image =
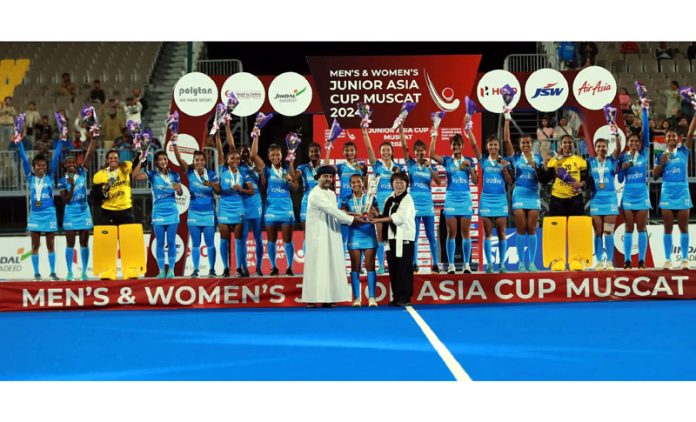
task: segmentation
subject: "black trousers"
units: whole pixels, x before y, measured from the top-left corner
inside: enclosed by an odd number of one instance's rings
[[[585,216],[583,198],[582,194],[579,194],[570,198],[559,198],[552,196],[549,203],[549,216]]]
[[[132,207],[127,209],[118,211],[111,210],[107,210],[102,208],[101,211],[100,225],[112,225],[131,224],[135,223],[135,220]]]
[[[393,298],[397,302],[410,302],[413,295],[414,286],[413,277],[413,270],[412,266],[414,253],[414,241],[404,241],[402,257],[396,257],[396,240],[389,240],[389,251],[387,251],[387,260],[389,268],[389,274]]]

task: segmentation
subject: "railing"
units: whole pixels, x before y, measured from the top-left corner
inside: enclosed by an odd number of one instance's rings
[[[198,60],[196,64],[196,71],[210,75],[231,75],[242,71],[242,64],[240,60],[236,59],[226,59],[222,60]]]
[[[0,197],[23,196],[29,194],[20,157],[16,151],[0,151]],[[97,149],[87,171],[88,175],[87,180],[88,189],[92,187],[92,176],[98,171],[103,168],[106,162],[105,157],[107,150],[103,149]],[[216,148],[204,147],[202,151],[206,154],[207,169],[217,171],[217,164],[218,156]],[[146,179],[139,181],[133,181],[132,190],[134,194],[140,194],[151,193]],[[119,150],[119,157],[121,161],[132,161],[135,157],[135,151],[128,149]],[[142,168],[147,171],[154,169],[153,154],[151,154]],[[80,149],[69,151],[78,157],[78,162],[82,161],[85,151]],[[65,171],[61,163],[57,170],[57,178],[64,177]],[[30,162],[38,152],[31,150],[26,153]],[[54,150],[46,154],[49,161],[53,158]],[[57,194],[57,185],[55,189]]]
[[[513,54],[507,56],[504,61],[504,69],[510,72],[532,72],[539,69],[551,67],[551,64],[546,54]]]

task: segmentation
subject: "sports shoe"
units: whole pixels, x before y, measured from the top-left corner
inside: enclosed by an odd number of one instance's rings
[[[456,268],[454,264],[451,263],[448,265],[447,274],[455,274]]]
[[[663,266],[663,269],[667,270],[671,270],[672,269],[672,265],[671,261],[666,261]]]
[[[385,272],[384,268],[380,266],[377,270],[377,272],[376,270],[377,275],[381,275],[385,274]]]
[[[473,273],[472,272],[472,271],[469,264],[466,264],[464,268],[462,273],[469,274]]]
[[[190,276],[191,278],[195,278],[199,277],[199,271],[198,269],[194,269],[194,270]]]
[[[378,307],[378,305],[375,298],[374,297],[370,297],[368,300],[368,306],[371,307]]]
[[[39,273],[35,273],[34,276],[34,280],[37,281],[41,281],[41,274]]]
[[[214,269],[211,269],[208,274],[208,277],[217,277],[217,275]]]
[[[486,270],[485,272],[489,274],[493,273],[494,272],[493,269],[492,265],[488,264],[490,265],[487,265]]]
[[[294,276],[294,273],[291,268],[288,268],[286,271],[286,276]]]
[[[165,271],[164,270],[160,270],[160,271],[157,276],[158,279],[164,279],[166,275]]]
[[[257,268],[256,272],[255,272],[257,276],[261,277],[262,276],[264,275],[261,269],[259,268]]]
[[[55,274],[57,273],[51,273],[49,276],[50,280],[53,281],[59,281],[59,279],[57,275]]]
[[[524,263],[521,262],[518,267],[518,272],[526,272],[528,271]]]
[[[277,267],[273,267],[270,273],[270,276],[277,276],[279,273],[279,271]]]
[[[176,277],[173,269],[169,269],[166,275],[166,278],[170,278],[172,279]]]
[[[413,265],[413,272],[414,274],[418,273],[419,269],[417,265]]]
[[[639,260],[638,265],[638,269],[646,269],[645,263],[644,260]]]
[[[249,277],[250,275],[250,274],[247,268],[243,268],[242,271],[242,277]]]
[[[72,281],[74,280],[74,276],[72,272],[68,272],[67,276],[66,277],[66,281]]]
[[[538,270],[534,263],[530,263],[528,269],[529,272],[537,272]]]
[[[504,265],[501,265],[499,269],[499,273],[502,274],[506,273],[507,271]]]
[[[631,261],[625,261],[624,265],[624,269],[631,269],[632,267]]]
[[[81,280],[84,281],[88,281],[89,279],[88,274],[85,272],[84,271],[81,275]]]
[[[689,261],[687,260],[682,260],[681,265],[681,270],[689,270]]]
[[[441,273],[440,272],[439,266],[437,265],[433,265],[431,269],[431,272],[437,274]]]
[[[361,300],[359,298],[357,298],[355,299],[354,300],[352,304],[352,307],[361,307]]]
[[[229,268],[225,268],[222,274],[222,277],[230,277],[230,272]]]
[[[611,262],[605,261],[604,265],[604,269],[608,271],[616,270]]]
[[[235,272],[235,277],[239,277],[238,278],[243,276],[243,273],[241,268],[237,268]]]

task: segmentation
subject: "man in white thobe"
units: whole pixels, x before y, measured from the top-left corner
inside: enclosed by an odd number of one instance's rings
[[[318,182],[317,186],[309,193],[307,208],[305,235],[305,256],[302,294],[301,301],[312,304],[322,303],[327,304],[350,301],[352,297],[352,292],[347,280],[345,259],[341,231],[341,224],[354,224],[365,223],[361,217],[353,217],[338,209],[334,187],[334,179],[336,171],[333,166],[322,166],[317,171],[315,178]]]

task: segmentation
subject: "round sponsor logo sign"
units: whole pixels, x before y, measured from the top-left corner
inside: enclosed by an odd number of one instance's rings
[[[569,87],[567,81],[561,73],[553,69],[539,69],[530,75],[525,85],[525,95],[527,100],[534,109],[543,112],[552,112],[557,110],[563,106],[568,96]]]
[[[617,94],[617,86],[614,76],[607,70],[598,66],[591,66],[584,69],[578,73],[573,83],[573,92],[579,104],[586,109],[595,110],[600,110],[607,104],[611,103]]]
[[[188,188],[182,183],[182,196],[175,196],[175,198],[179,215],[181,215],[187,211],[189,206],[191,196]]]
[[[251,115],[259,111],[265,101],[266,95],[265,89],[260,79],[251,73],[245,72],[239,72],[229,77],[224,83],[220,93],[220,97],[223,104],[227,103],[228,94],[231,90],[238,99],[240,103],[234,109],[233,114],[242,117]]]
[[[193,161],[193,153],[199,150],[198,142],[196,140],[193,136],[186,134],[179,134],[177,138],[177,144],[183,160],[189,165],[191,165]],[[177,162],[171,142],[167,142],[166,147],[167,156],[170,162],[176,165]]]
[[[287,72],[277,76],[271,83],[269,89],[269,101],[274,110],[279,113],[286,116],[294,116],[303,113],[308,107],[311,102],[313,93],[311,86],[305,77],[295,72]]]
[[[175,242],[177,251],[176,258],[177,263],[184,255],[185,253],[185,245],[181,237],[177,233]],[[156,255],[156,251],[157,241],[156,239],[150,243],[150,251],[153,257],[157,256]],[[168,251],[169,245],[165,245],[165,260],[168,261]],[[172,263],[167,262],[168,265]]]
[[[488,111],[496,113],[502,113],[505,105],[500,92],[501,88],[506,85],[510,85],[515,93],[512,101],[509,107],[514,107],[519,101],[521,93],[521,87],[519,82],[513,74],[504,70],[494,70],[485,74],[480,80],[477,87],[477,97],[481,105]]]
[[[598,138],[605,138],[608,142],[608,155],[613,154],[616,148],[616,144],[614,136],[611,133],[611,129],[609,125],[604,125],[596,130],[593,139],[593,146]],[[619,128],[618,130],[622,148],[626,146],[626,137],[624,132]]]
[[[180,111],[190,116],[201,116],[211,111],[215,106],[218,96],[218,90],[216,84],[208,75],[198,72],[193,72],[185,75],[180,78],[175,85],[173,94],[175,103]]]

